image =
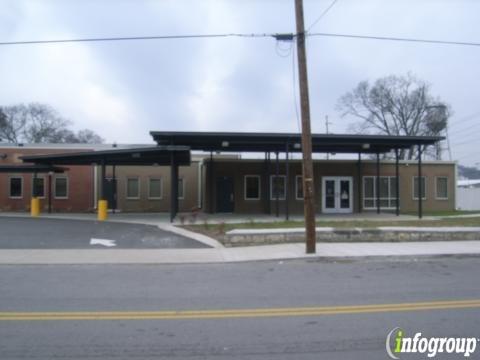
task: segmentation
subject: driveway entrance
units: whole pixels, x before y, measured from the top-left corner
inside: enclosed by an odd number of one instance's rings
[[[154,225],[150,225],[115,222],[101,222],[86,220],[55,219],[16,217],[0,217],[0,249],[92,249],[96,248],[125,249],[153,249],[174,248],[178,249],[197,248],[209,248],[205,244],[187,237],[164,230]]]

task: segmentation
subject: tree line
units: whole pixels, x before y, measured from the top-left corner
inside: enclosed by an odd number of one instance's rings
[[[59,115],[57,111],[48,105],[39,103],[30,103],[28,104],[21,104],[0,107],[0,141],[16,143],[103,143],[104,139],[93,131],[89,129],[85,129],[77,131],[71,129],[72,122]]]

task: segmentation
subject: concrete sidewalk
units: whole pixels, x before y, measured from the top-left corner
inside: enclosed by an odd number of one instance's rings
[[[380,256],[427,256],[450,255],[480,255],[480,240],[449,241],[405,242],[351,242],[339,243],[317,242],[317,254],[305,254],[305,243],[289,243],[283,244],[226,248],[216,240],[203,235],[173,226],[156,214],[119,214],[111,217],[108,221],[117,222],[156,225],[161,229],[191,238],[212,247],[199,249],[79,249],[72,250],[64,249],[9,249],[0,251],[0,264],[168,264],[191,263],[221,263],[251,261],[311,258],[375,257]],[[42,216],[42,218],[87,220],[95,221],[93,214],[52,214]],[[28,217],[28,214],[8,213],[0,213],[0,216],[23,217]],[[385,215],[384,220],[388,221],[389,217]]]
[[[440,242],[377,243],[317,243],[317,254],[305,255],[305,245],[299,243],[231,248],[183,249],[150,249],[146,250],[128,249],[76,250],[0,250],[0,264],[140,264],[169,264],[192,263],[223,263],[268,260],[279,260],[309,258],[329,258],[395,256],[427,256],[450,255],[480,255],[480,241],[444,241]]]

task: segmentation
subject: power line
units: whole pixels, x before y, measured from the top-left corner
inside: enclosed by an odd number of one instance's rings
[[[453,124],[449,124],[451,128],[455,128],[454,129],[452,133],[461,133],[467,130],[470,130],[474,128],[480,124],[478,121],[479,117],[475,116],[470,118],[469,119],[474,121],[465,121],[468,120],[468,119],[460,120],[459,120]]]
[[[459,157],[456,158],[457,161],[463,159],[468,158],[474,156],[480,156],[476,153],[470,153],[463,156]]]
[[[165,40],[188,39],[220,38],[236,37],[251,38],[258,38],[275,37],[279,34],[255,33],[227,33],[223,34],[198,34],[176,35],[141,36],[121,37],[90,38],[66,39],[38,40],[16,41],[4,42],[0,42],[0,46],[13,45],[49,44],[64,43],[89,42],[99,42],[122,41],[152,40]]]
[[[437,40],[425,39],[409,38],[391,37],[375,36],[359,35],[349,34],[327,33],[310,33],[309,36],[335,37],[343,38],[364,39],[374,40],[391,41],[409,42],[424,43],[436,44],[447,45],[474,46],[480,46],[480,43],[468,42],[457,41]]]
[[[455,122],[449,122],[450,126],[452,127],[456,127],[460,125],[463,125],[468,124],[468,120],[477,120],[480,114],[480,112],[476,112],[471,114],[455,120]]]
[[[478,127],[479,125],[480,127],[480,123],[477,123],[471,126],[463,129],[458,129],[452,132],[451,135],[455,135],[455,136],[463,134],[466,136],[471,135],[479,135],[475,133],[479,130]],[[473,133],[470,131],[475,130]],[[468,133],[465,134],[465,132],[470,132]]]
[[[296,90],[297,92],[296,85],[296,70],[295,55],[296,55],[295,51],[295,47],[293,47],[291,55],[292,55],[292,89],[294,106],[297,123],[298,128],[298,132],[301,133],[301,122],[299,114],[297,99],[297,95]]]
[[[297,86],[296,88],[297,83],[296,74],[295,57],[296,53],[295,52],[295,48],[293,48],[292,53],[292,87],[293,99],[293,103],[295,110],[295,116],[297,120],[298,132],[301,133],[302,131],[302,125],[300,122],[300,115],[298,114],[297,93]]]
[[[8,41],[0,42],[0,46],[17,45],[50,44],[72,43],[83,42],[100,42],[123,41],[156,40],[200,39],[211,38],[229,38],[233,37],[248,38],[263,38],[272,37],[279,40],[279,37],[288,35],[289,38],[297,37],[296,34],[259,33],[224,33],[222,34],[197,34],[175,35],[142,36],[120,37],[90,38],[66,39],[38,40],[14,41]],[[411,42],[447,45],[474,46],[480,46],[480,43],[456,41],[436,40],[427,39],[405,38],[394,37],[372,36],[349,34],[325,33],[309,33],[308,36],[317,37],[335,37],[342,38],[363,39],[389,41]]]
[[[308,33],[312,27],[314,27],[329,11],[335,4],[338,0],[333,0],[331,3],[321,14],[310,26],[307,30],[306,32]]]
[[[277,41],[275,44],[275,50],[278,56],[285,58],[290,57],[290,54],[291,56],[293,46],[292,45],[292,41],[288,41],[289,45],[289,47],[287,48],[283,48],[279,45],[283,42],[281,41]]]
[[[465,145],[469,145],[475,142],[476,144],[478,141],[478,140],[476,137],[475,139],[471,139],[466,141],[464,141],[457,143],[452,143],[452,147],[457,147]]]

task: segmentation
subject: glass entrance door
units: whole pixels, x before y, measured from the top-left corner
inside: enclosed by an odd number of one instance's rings
[[[352,185],[353,181],[351,177],[323,177],[322,182],[322,212],[327,213],[351,213],[353,209],[353,202]]]
[[[326,179],[324,185],[324,187],[325,209],[332,210],[336,209],[335,198],[335,180],[330,179]]]

